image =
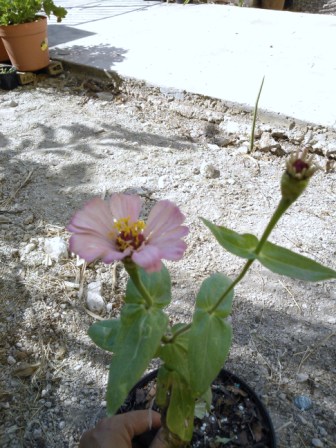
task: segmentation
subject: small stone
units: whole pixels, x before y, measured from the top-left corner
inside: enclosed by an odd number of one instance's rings
[[[298,373],[300,374],[297,374],[296,378],[297,382],[301,383],[307,381],[309,377],[308,374],[302,373]]]
[[[29,215],[27,215],[23,222],[26,225],[32,224],[34,221],[34,216],[31,212]]]
[[[311,442],[312,444],[312,446],[319,448],[323,448],[324,446],[323,442],[319,439],[317,438],[313,438]]]
[[[296,125],[295,121],[290,121],[289,125],[288,126],[289,130],[293,130],[294,129]]]
[[[101,295],[101,289],[102,287],[101,282],[97,281],[98,282],[92,282],[88,284],[87,289],[87,301],[86,299],[87,305],[89,310],[100,313],[101,312],[105,309],[105,303],[103,298]]]
[[[7,361],[9,365],[13,365],[16,364],[16,361],[14,357],[10,355],[7,357]]]
[[[102,92],[97,92],[96,95],[99,99],[106,101],[112,101],[114,99],[114,95],[113,94],[109,92],[104,92],[104,91]]]
[[[65,423],[66,422],[63,421],[59,422],[58,426],[60,430],[64,429],[65,425]]]
[[[302,411],[309,410],[312,406],[313,405],[312,401],[309,397],[305,396],[301,395],[303,396],[298,396],[294,398],[294,405],[299,409]]]
[[[298,414],[297,416],[298,420],[302,423],[301,424],[306,426],[307,424],[308,426],[308,422],[302,415]]]
[[[327,437],[328,435],[328,433],[323,427],[319,426],[318,429],[319,432],[322,437]]]
[[[17,107],[18,105],[18,103],[13,100],[9,101],[7,104],[7,106],[12,107]]]
[[[55,237],[51,238],[47,238],[45,241],[45,245],[44,246],[45,252],[49,255],[51,259],[58,261],[61,259],[67,259],[68,257],[68,248],[66,243],[63,238],[59,237]]]
[[[30,243],[26,245],[24,250],[24,254],[28,254],[32,252],[32,251],[36,249],[36,244],[34,243]]]
[[[212,164],[204,163],[203,163],[200,169],[200,174],[201,172],[202,176],[208,179],[218,178],[220,175],[220,171],[215,168]]]
[[[42,430],[39,428],[38,428],[34,430],[33,433],[33,438],[36,440],[40,438],[41,438],[42,434]]]
[[[108,303],[106,306],[106,308],[107,312],[111,312],[113,307],[113,304],[112,303]]]

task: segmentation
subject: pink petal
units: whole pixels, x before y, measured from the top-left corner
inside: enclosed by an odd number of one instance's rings
[[[146,228],[145,227],[144,236],[146,237],[150,236],[151,241],[152,240],[159,236],[164,234],[177,227],[185,221],[185,217],[180,211],[178,207],[173,203],[167,200],[164,200],[157,203],[150,212]]]
[[[102,237],[95,235],[91,233],[78,233],[72,235],[70,239],[70,251],[77,254],[82,258],[88,262],[91,262],[97,259],[102,259],[106,263],[110,263],[116,260],[120,260],[130,254],[130,251],[121,252],[117,250],[113,242]]]
[[[111,230],[113,223],[113,218],[109,208],[108,203],[99,198],[95,198],[90,201],[84,205],[83,209],[79,210],[73,217],[70,223],[66,228],[71,232],[82,232],[86,233],[91,231],[96,234],[104,236],[108,234]]]
[[[111,195],[109,202],[109,206],[111,211],[114,218],[118,220],[121,218],[125,218],[129,217],[131,222],[136,222],[139,218],[141,207],[142,202],[139,196],[133,195],[129,195],[120,193],[116,193]]]
[[[187,247],[187,244],[183,240],[179,239],[172,238],[172,239],[158,240],[152,245],[159,250],[162,259],[177,261],[182,258]],[[148,247],[152,246],[151,242]]]
[[[161,260],[160,253],[159,249],[154,246],[147,245],[137,251],[133,252],[132,256],[132,260],[137,264],[143,268],[148,272],[156,272],[161,270],[162,265]]]

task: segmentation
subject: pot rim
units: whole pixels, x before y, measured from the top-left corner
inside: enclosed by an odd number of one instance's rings
[[[215,380],[220,379],[224,381],[224,379],[229,379],[238,384],[253,400],[258,407],[261,415],[264,420],[267,424],[269,430],[270,444],[269,448],[277,448],[277,443],[276,436],[272,420],[268,411],[266,407],[253,389],[243,380],[235,374],[225,369],[221,369]],[[155,379],[157,375],[159,369],[155,369],[148,373],[143,376],[133,387],[129,392],[128,397],[135,393],[137,389],[141,388],[151,381]]]

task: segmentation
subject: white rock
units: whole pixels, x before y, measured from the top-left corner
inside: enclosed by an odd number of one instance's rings
[[[44,251],[49,255],[51,259],[58,261],[61,259],[67,259],[68,257],[68,248],[67,244],[62,237],[53,237],[53,238],[49,238],[45,240]]]
[[[35,250],[36,246],[36,244],[34,243],[30,243],[26,245],[24,249],[24,254],[28,254],[34,250]]]
[[[7,359],[7,361],[9,365],[13,365],[16,364],[16,361],[14,357],[10,355],[9,355]]]
[[[201,165],[200,172],[205,178],[211,179],[214,178],[218,178],[220,175],[220,171],[215,168],[212,164],[209,164],[205,162]]]
[[[323,448],[324,446],[323,442],[319,439],[318,438],[314,438],[313,440],[312,438],[312,445],[315,447],[319,448]]]
[[[301,383],[307,381],[309,377],[308,374],[302,373],[298,373],[296,377],[297,382]]]
[[[98,312],[98,313],[102,312],[105,308],[105,302],[102,296],[101,295],[101,291],[102,287],[101,282],[97,281],[98,282],[92,282],[88,284],[87,289],[87,298],[86,300],[88,309],[92,311],[93,312]]]

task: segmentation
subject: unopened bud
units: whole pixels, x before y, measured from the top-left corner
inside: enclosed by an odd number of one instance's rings
[[[281,187],[282,197],[288,201],[293,202],[300,196],[307,186],[310,178],[319,168],[313,161],[314,156],[309,156],[307,147],[301,153],[298,151],[290,156],[286,162],[286,170],[281,179]]]

